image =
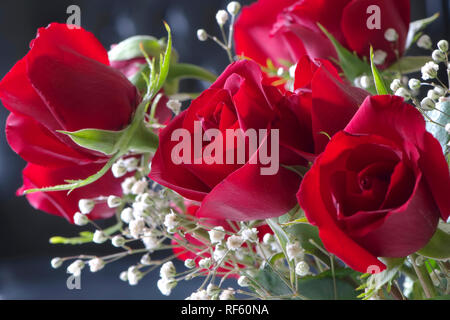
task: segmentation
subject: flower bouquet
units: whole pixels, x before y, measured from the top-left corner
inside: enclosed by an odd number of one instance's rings
[[[29,163],[23,171],[23,185],[18,191],[36,209],[62,217],[83,228],[77,237],[52,236],[51,244],[79,245],[92,242],[114,246],[117,253],[53,258],[50,263],[55,269],[64,265],[75,278],[86,268],[95,273],[120,259],[134,255],[136,261],[117,277],[133,286],[152,271],[161,273],[156,287],[167,297],[180,282],[202,277],[201,286],[188,299],[446,299],[450,298],[450,192],[449,155],[450,109],[448,41],[442,40],[435,45],[424,31],[440,14],[410,23],[410,1],[366,0],[259,0],[246,8],[234,1],[216,15],[218,35],[199,28],[196,35],[200,41],[213,41],[223,49],[231,64],[218,76],[196,65],[180,62],[184,54],[175,51],[170,28],[166,23],[167,38],[132,36],[106,50],[93,35],[76,24],[52,24],[39,30],[26,56],[15,64],[0,83],[0,100],[10,112],[6,125],[6,137],[12,149]],[[189,77],[211,83],[202,93],[179,92],[179,82]],[[407,50],[416,45],[428,54],[421,56],[406,56]],[[155,251],[169,252],[164,259],[153,259]],[[225,279],[236,279],[235,287],[224,286]],[[185,268],[174,267],[173,259],[183,260]],[[96,220],[107,219],[108,227],[101,227]]]

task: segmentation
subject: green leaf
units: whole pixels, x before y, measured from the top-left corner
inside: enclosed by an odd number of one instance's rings
[[[405,260],[405,258],[380,258],[387,268],[383,271],[372,275],[367,279],[367,286],[368,290],[367,294],[363,294],[360,296],[364,296],[364,299],[368,299],[385,285],[391,283],[397,275]]]
[[[427,130],[439,141],[442,147],[444,154],[446,153],[447,149],[447,145],[450,140],[450,136],[445,129],[445,125],[450,122],[450,117],[447,115],[450,114],[450,101],[444,101],[435,105],[438,110],[434,110],[427,112],[427,116],[431,118],[434,121],[443,125],[444,126],[440,126],[434,123],[427,121],[426,126]]]
[[[319,22],[318,25],[321,30],[322,30],[332,43],[338,55],[339,59],[339,64],[348,80],[352,82],[358,77],[364,74],[370,74],[370,67],[367,63],[363,61],[356,55],[352,53],[344,47],[335,39],[333,35],[326,30]]]
[[[389,94],[388,88],[387,87],[380,73],[376,67],[374,62],[373,61],[374,52],[373,54],[373,48],[371,45],[370,50],[370,55],[371,67],[377,93],[380,95],[385,95]]]
[[[290,289],[282,280],[277,273],[272,270],[270,266],[266,265],[261,269],[257,273],[253,278],[257,282],[256,286],[261,286],[272,295],[279,296],[286,295],[290,295],[293,293]]]
[[[444,228],[438,228],[432,238],[425,247],[418,251],[419,254],[427,257],[439,260],[445,260],[450,258],[450,234],[442,229]]]
[[[315,276],[308,276],[298,279],[298,290],[301,295],[313,300],[335,300],[334,289],[334,283],[336,284],[337,300],[357,300],[357,292],[355,286],[345,279],[355,274],[353,270],[347,268],[345,269],[341,268],[336,270],[335,275],[335,279],[334,281],[330,270],[321,273]]]
[[[432,60],[430,56],[405,56],[407,57],[403,57],[398,60],[393,64],[386,69],[385,72],[399,72],[403,74],[406,74],[415,72],[420,71],[421,67],[427,63],[428,62]]]
[[[322,248],[323,248],[323,244],[319,236],[318,228],[310,224],[306,223],[299,223],[285,228],[286,232],[294,236],[299,242],[302,247],[307,253],[315,256],[327,265],[330,265],[330,257],[321,250],[311,243],[311,239],[316,244]]]
[[[117,144],[123,134],[125,130],[118,131],[114,131],[95,129],[84,129],[77,131],[73,132],[63,131],[57,131],[67,135],[78,145],[87,149],[98,151],[103,153],[107,155],[111,155],[117,152],[118,148]]]
[[[164,41],[159,40],[151,36],[145,35],[138,35],[129,38],[119,43],[115,46],[108,52],[108,56],[110,61],[121,61],[128,60],[140,57],[143,57],[140,47],[141,42],[144,49],[147,54],[152,57],[159,57],[160,54],[164,52],[165,46]]]
[[[415,21],[410,23],[409,29],[406,42],[406,49],[408,49],[417,39],[416,34],[422,30],[427,26],[438,18],[440,14],[436,13],[432,16],[427,18]]]

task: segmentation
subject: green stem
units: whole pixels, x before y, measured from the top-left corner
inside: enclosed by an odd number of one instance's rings
[[[423,289],[426,297],[430,299],[436,296],[436,291],[425,264],[423,264],[419,266],[415,263],[415,259],[416,259],[418,255],[414,254],[410,256],[411,258],[411,263],[415,271]]]

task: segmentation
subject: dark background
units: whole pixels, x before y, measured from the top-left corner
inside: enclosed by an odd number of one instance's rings
[[[130,259],[110,265],[95,275],[86,270],[82,276],[82,290],[67,290],[65,267],[54,271],[49,264],[51,257],[74,255],[82,253],[107,253],[111,251],[110,245],[61,246],[51,245],[47,241],[52,235],[74,236],[80,231],[79,227],[68,224],[64,219],[39,212],[33,209],[24,198],[15,196],[14,192],[21,184],[21,171],[26,163],[8,147],[4,133],[4,124],[9,111],[0,106],[0,299],[164,299],[156,287],[158,272],[146,277],[137,287],[131,287],[118,279],[118,274],[136,260]],[[27,53],[29,42],[35,37],[36,29],[55,21],[64,23],[68,17],[66,10],[71,3],[81,7],[81,23],[84,28],[94,33],[106,48],[130,36],[138,34],[149,34],[158,37],[166,36],[162,21],[167,21],[172,28],[174,45],[180,56],[180,61],[197,64],[219,74],[227,64],[226,53],[211,41],[199,42],[196,37],[196,30],[201,27],[218,36],[219,30],[215,21],[215,14],[218,9],[224,9],[229,1],[213,0],[87,0],[83,1],[49,0],[32,1],[18,0],[1,0],[0,5],[0,79],[4,76],[16,62]],[[436,12],[441,12],[441,17],[426,30],[434,42],[443,39],[449,40],[450,0],[412,0],[411,21],[430,16]],[[170,298],[184,298],[199,286],[199,280],[181,283]],[[182,89],[193,92],[205,89],[205,84],[187,81],[182,84]],[[414,48],[409,54],[423,54],[420,49]],[[244,5],[253,1],[239,1]]]

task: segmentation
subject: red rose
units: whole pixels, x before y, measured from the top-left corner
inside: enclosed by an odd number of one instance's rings
[[[37,37],[31,43],[29,53],[16,64],[0,83],[0,97],[5,107],[11,111],[6,127],[6,135],[11,148],[30,163],[24,171],[24,185],[19,191],[33,187],[43,187],[65,183],[66,179],[85,178],[99,170],[108,159],[105,155],[77,146],[70,138],[56,130],[74,131],[87,128],[111,130],[120,130],[128,125],[135,110],[141,99],[135,87],[118,71],[109,66],[107,52],[92,34],[82,29],[71,29],[64,24],[53,23],[46,28],[39,29]],[[72,217],[78,209],[78,200],[82,198],[93,198],[101,195],[120,194],[120,181],[114,181],[109,173],[94,184],[72,192],[67,198],[67,191],[31,194],[27,196],[34,207],[53,214],[63,216],[72,221]],[[91,214],[91,218],[101,218],[112,215],[113,211],[98,205]]]
[[[152,161],[150,178],[189,199],[203,202],[197,215],[213,218],[237,220],[252,220],[282,215],[295,206],[295,189],[299,186],[300,180],[299,176],[281,165],[305,165],[306,161],[287,148],[279,147],[279,169],[274,175],[261,175],[262,165],[260,161],[253,163],[248,159],[255,159],[265,141],[272,140],[268,137],[258,144],[258,152],[251,153],[247,145],[244,162],[231,164],[206,163],[201,154],[198,158],[203,164],[195,164],[193,151],[190,157],[190,163],[183,162],[175,164],[172,154],[179,141],[172,141],[175,130],[182,129],[188,132],[191,138],[189,143],[195,151],[195,135],[209,129],[215,129],[224,136],[222,147],[226,146],[226,129],[256,130],[263,129],[270,136],[274,128],[280,128],[280,140],[295,134],[301,143],[302,137],[298,129],[294,114],[285,104],[289,103],[275,87],[262,85],[263,75],[257,64],[251,61],[239,61],[230,65],[213,85],[192,102],[189,108],[176,117],[161,133],[159,147]],[[222,160],[233,149],[234,155],[238,154],[236,148],[224,151]],[[201,141],[201,151],[205,150],[211,143]],[[195,126],[200,123],[200,128]]]
[[[403,54],[410,21],[410,0],[304,0],[300,1],[290,0],[277,1],[267,0],[259,0],[258,2],[244,9],[235,26],[236,30],[235,37],[237,52],[253,59],[262,65],[266,65],[266,60],[271,59],[275,65],[279,66],[280,59],[296,62],[300,57],[306,54],[313,58],[337,58],[334,48],[329,40],[318,27],[317,23],[321,24],[345,47],[352,52],[354,51],[361,57],[369,57],[369,49],[371,44],[375,50],[382,50],[388,55],[380,68],[388,66]],[[371,22],[370,18],[374,13],[367,9],[374,5],[379,7],[380,28],[369,29],[367,24]],[[393,44],[385,39],[385,31],[391,28],[398,34],[398,40]]]
[[[327,250],[339,257],[352,268],[361,272],[367,272],[370,266],[377,266],[382,270],[386,267],[375,257],[404,257],[424,247],[435,232],[440,215],[446,221],[450,212],[450,199],[447,194],[450,189],[450,177],[448,168],[439,143],[430,133],[426,132],[424,118],[415,108],[403,102],[402,98],[387,95],[367,98],[346,128],[334,136],[304,178],[298,194],[299,203],[304,209],[308,220],[319,228],[320,236]]]

